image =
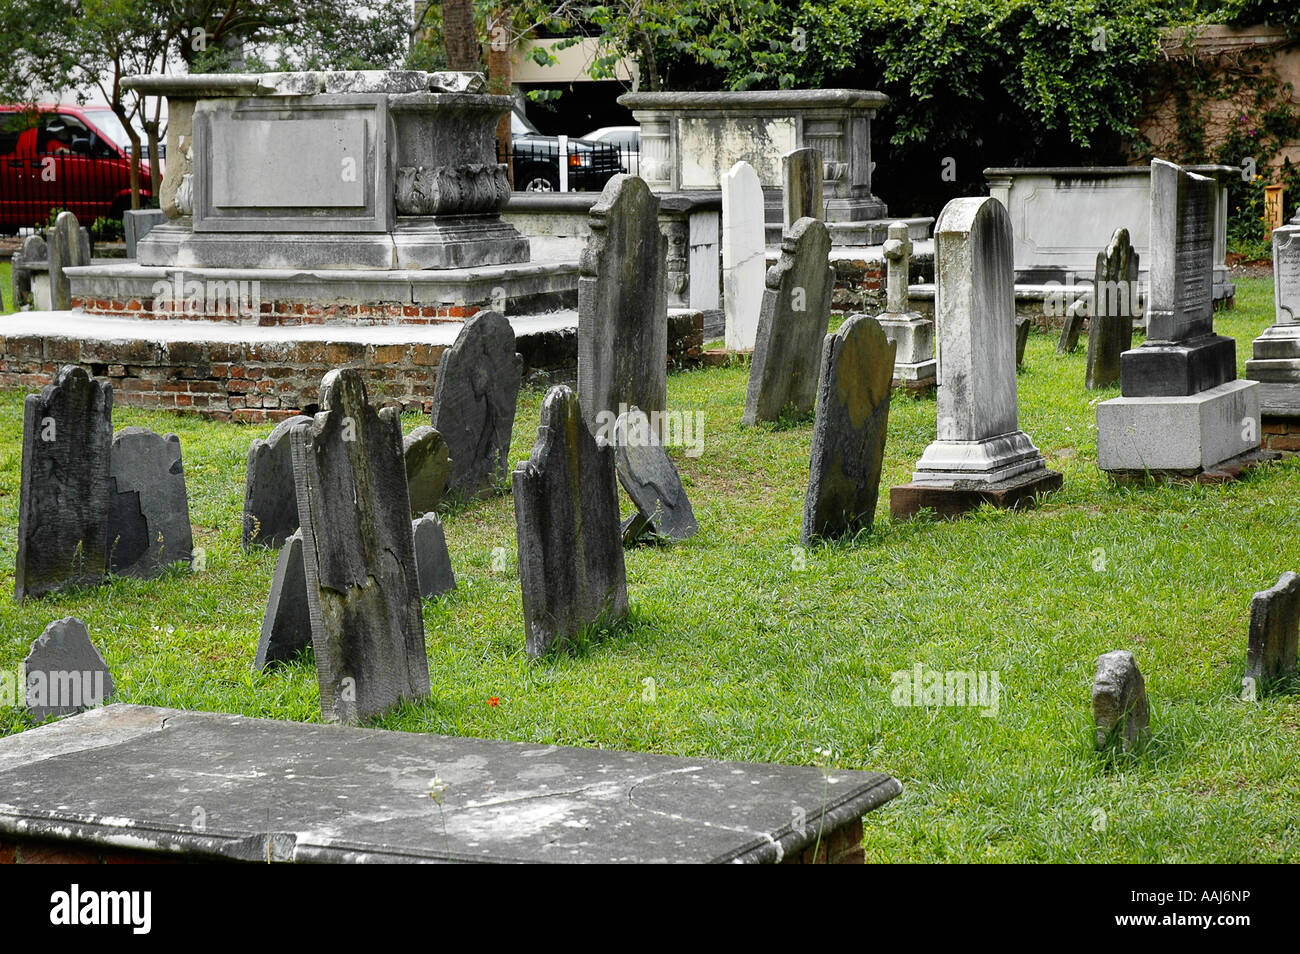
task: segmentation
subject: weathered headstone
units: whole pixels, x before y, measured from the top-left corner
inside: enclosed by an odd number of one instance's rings
[[[732,351],[753,350],[762,300],[765,273],[764,198],[759,178],[752,166],[741,160],[721,177],[722,205],[722,224],[721,247],[725,318],[725,347]]]
[[[588,428],[594,432],[601,412],[616,415],[625,407],[635,405],[649,413],[666,410],[667,318],[665,274],[668,243],[658,224],[659,200],[639,177],[618,174],[609,180],[590,213],[591,236],[580,260],[578,319],[578,395]]]
[[[1090,315],[1090,301],[1084,296],[1080,296],[1070,303],[1066,308],[1063,324],[1056,350],[1056,354],[1071,354],[1077,349],[1084,319]]]
[[[59,310],[66,310],[72,307],[70,278],[64,272],[65,268],[90,264],[88,242],[83,239],[82,231],[74,214],[67,210],[59,213],[48,233],[48,252],[50,289],[52,308]]]
[[[544,399],[538,436],[528,460],[517,465],[513,479],[523,611],[527,652],[534,657],[599,621],[617,622],[628,609],[624,556],[621,542],[613,447],[598,442],[586,425],[578,397],[566,385],[551,388]]]
[[[1300,651],[1300,575],[1286,571],[1272,588],[1254,594],[1251,604],[1246,676],[1255,680],[1261,686],[1297,672],[1297,656]]]
[[[1024,355],[1032,325],[1031,319],[1021,315],[1015,319],[1015,336],[1016,364],[1017,368],[1024,364]]]
[[[92,642],[84,622],[74,617],[68,617],[49,624],[33,643],[24,663],[25,709],[34,721],[41,721],[51,716],[63,716],[100,705],[114,692],[114,683],[104,659]]]
[[[876,318],[887,337],[897,348],[892,382],[896,385],[916,389],[934,386],[937,366],[934,359],[933,342],[934,322],[909,309],[910,258],[913,248],[909,236],[909,226],[904,222],[893,222],[888,228],[888,237],[882,249],[886,264],[887,310]]]
[[[13,305],[15,309],[34,303],[32,271],[36,268],[44,269],[48,267],[48,246],[44,238],[34,233],[24,238],[20,251],[11,257],[11,281],[13,293]]]
[[[399,413],[394,407],[376,411],[368,402],[364,379],[356,369],[331,370],[321,381],[322,412],[291,432],[312,634],[323,715],[327,721],[355,722],[382,712],[404,699],[427,698],[430,690]]]
[[[412,522],[413,541],[421,599],[437,597],[455,588],[456,583],[446,542],[444,530],[437,516],[432,513],[427,513]]]
[[[807,545],[818,539],[850,535],[872,526],[878,497],[885,447],[895,347],[875,319],[860,314],[847,319],[835,334],[826,336],[822,353],[820,383],[812,443],[809,486],[806,493],[801,539]]]
[[[112,440],[110,477],[109,568],[114,574],[144,578],[156,576],[173,563],[192,560],[193,543],[180,441],[175,433],[162,436],[146,428],[128,427],[117,433]]]
[[[619,480],[637,510],[623,526],[624,544],[629,544],[646,532],[673,540],[684,540],[698,532],[698,525],[678,472],[651,423],[640,409],[633,407],[619,416],[613,428],[616,468]]]
[[[446,443],[439,431],[430,426],[420,426],[404,437],[403,446],[408,485],[408,491],[413,514],[423,514],[436,509],[442,499],[452,472],[452,463]],[[507,431],[505,447],[508,451],[509,435]]]
[[[808,147],[794,150],[783,155],[783,227],[788,232],[799,219],[808,217],[824,221],[823,182],[824,178],[823,159],[821,151],[815,148]]]
[[[289,662],[313,644],[303,556],[303,538],[300,530],[288,535],[279,550],[253,668],[261,670],[274,663]]]
[[[1103,749],[1111,740],[1117,740],[1125,752],[1149,734],[1149,716],[1145,684],[1132,653],[1126,650],[1115,650],[1099,656],[1091,697],[1094,717],[1096,746]]]
[[[1119,381],[1121,376],[1121,355],[1132,348],[1134,321],[1139,312],[1138,290],[1139,256],[1131,244],[1128,229],[1120,228],[1115,230],[1108,247],[1097,255],[1088,343],[1086,380],[1085,385],[1088,391],[1108,387]]]
[[[834,272],[829,263],[830,237],[824,222],[802,217],[783,237],[779,262],[768,269],[756,343],[751,367],[743,422],[751,425],[763,421],[776,421],[788,408],[798,417],[813,411],[818,381],[819,345],[829,324]]]
[[[1062,474],[1049,470],[1030,437],[1019,428],[1014,343],[1014,305],[1011,224],[1006,208],[995,198],[965,197],[948,202],[935,225],[937,295],[936,324],[940,337],[939,385],[936,400],[937,436],[918,461],[912,483],[891,488],[891,513],[896,519],[914,516],[921,508],[931,508],[942,516],[957,516],[986,503],[1006,509],[1032,503],[1037,496],[1061,487]]]
[[[1246,378],[1260,382],[1260,402],[1262,414],[1274,418],[1289,419],[1294,431],[1294,419],[1300,418],[1300,209],[1289,223],[1273,231],[1272,241],[1274,284],[1275,322],[1253,341],[1252,358],[1246,362]]]
[[[310,417],[296,415],[279,422],[265,440],[255,439],[251,444],[247,460],[243,515],[242,546],[246,551],[254,546],[280,547],[299,525],[291,446],[289,434],[294,427],[311,421]]]
[[[492,488],[504,479],[523,364],[515,349],[515,334],[507,318],[495,311],[480,311],[465,322],[454,343],[441,356],[433,401],[431,424],[441,435],[451,459],[451,472],[445,488],[446,495],[467,499]]]
[[[110,383],[93,381],[80,367],[65,366],[39,395],[28,395],[25,399],[15,586],[15,600],[76,586],[93,585],[101,581],[107,568],[113,392]]]

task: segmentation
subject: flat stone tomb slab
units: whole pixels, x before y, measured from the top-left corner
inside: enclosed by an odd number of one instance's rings
[[[143,850],[168,856],[267,862],[539,862],[543,863],[776,862],[857,826],[862,816],[901,793],[897,780],[880,773],[747,763],[291,723],[228,715],[116,704],[0,740],[0,836],[53,839],[98,847]],[[208,827],[193,830],[192,806],[204,806]],[[435,777],[442,787],[440,805],[429,793]]]

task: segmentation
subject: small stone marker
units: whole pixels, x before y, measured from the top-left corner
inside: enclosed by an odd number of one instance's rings
[[[804,506],[802,540],[807,546],[817,539],[850,535],[872,526],[878,497],[885,446],[895,349],[876,319],[860,314],[847,319],[834,335],[826,335],[822,356],[819,394],[813,433],[809,483]]]
[[[1126,650],[1117,650],[1098,656],[1096,674],[1092,690],[1092,703],[1098,748],[1104,748],[1111,739],[1118,739],[1123,750],[1127,751],[1149,733],[1149,717],[1145,684],[1132,653]]]
[[[783,229],[788,232],[800,218],[809,217],[822,221],[825,217],[825,207],[823,197],[823,181],[824,177],[823,158],[820,150],[811,147],[794,150],[783,155]]]
[[[625,568],[620,529],[613,448],[597,441],[585,424],[578,397],[566,385],[550,388],[543,402],[540,427],[529,460],[518,464],[513,478],[523,610],[527,652],[534,657],[601,620],[617,622],[628,609]]]
[[[1059,337],[1056,350],[1056,354],[1066,354],[1073,353],[1077,348],[1084,318],[1088,316],[1089,306],[1088,300],[1082,296],[1077,298],[1067,306],[1061,333]]]
[[[175,433],[162,436],[146,428],[128,427],[117,433],[112,441],[109,536],[109,569],[115,574],[149,579],[156,576],[173,563],[191,561],[193,545],[180,441]]]
[[[1016,367],[1021,367],[1024,363],[1024,355],[1030,331],[1032,327],[1032,322],[1030,318],[1024,316],[1016,317],[1015,327]]]
[[[279,551],[253,667],[258,670],[266,669],[270,664],[289,662],[312,645],[310,614],[307,595],[302,534],[300,530],[288,536]]]
[[[112,438],[112,386],[106,382],[96,382],[80,367],[63,366],[52,384],[25,398],[15,586],[16,601],[70,587],[95,585],[102,580],[107,566],[109,522],[109,480]]]
[[[1092,390],[1110,386],[1121,380],[1121,355],[1132,348],[1134,320],[1139,315],[1138,289],[1139,255],[1132,247],[1127,229],[1120,228],[1115,231],[1107,248],[1098,254],[1094,279],[1093,303],[1088,342],[1086,388]]]
[[[114,692],[114,684],[104,659],[92,642],[85,623],[75,617],[68,617],[49,624],[34,642],[24,662],[26,711],[33,720],[41,721],[52,716],[63,716],[100,705]]]
[[[647,532],[676,541],[687,539],[698,531],[698,524],[677,470],[646,415],[640,409],[633,407],[618,417],[612,430],[618,479],[636,507],[636,512],[624,525],[624,543],[628,545]]]
[[[84,240],[82,231],[74,214],[67,210],[59,213],[48,233],[48,252],[51,307],[57,310],[69,310],[72,306],[70,279],[65,273],[65,268],[90,264],[88,241]]]
[[[803,217],[783,236],[780,260],[768,270],[755,349],[750,372],[743,422],[750,425],[763,421],[775,421],[789,408],[795,416],[804,416],[813,411],[818,381],[819,345],[829,324],[834,272],[828,261],[831,238],[823,221]]]
[[[1272,588],[1254,594],[1251,605],[1246,675],[1261,686],[1297,672],[1297,657],[1300,645],[1300,575],[1286,571]]]
[[[242,546],[246,551],[255,546],[279,548],[292,533],[298,529],[299,521],[289,432],[296,426],[310,422],[310,417],[296,415],[278,423],[266,439],[255,439],[251,444],[247,460],[243,518]]]
[[[421,599],[438,597],[455,588],[456,584],[443,528],[437,516],[432,513],[427,513],[412,522],[414,548]]]
[[[504,479],[523,365],[522,357],[515,352],[515,334],[507,318],[496,311],[479,311],[464,324],[455,341],[441,356],[433,401],[431,424],[443,438],[452,463],[445,493],[465,500],[494,487]]]
[[[658,224],[660,202],[641,178],[620,174],[610,178],[590,213],[591,236],[580,260],[578,316],[578,395],[588,428],[595,432],[602,411],[617,416],[623,408],[635,405],[648,413],[666,410],[667,334],[667,292],[665,280],[667,241]]]
[[[721,247],[725,318],[725,345],[728,350],[741,351],[754,349],[763,294],[765,266],[764,196],[757,173],[748,163],[740,161],[721,177],[722,205],[722,224]]]
[[[934,359],[933,342],[934,322],[909,309],[910,256],[913,249],[908,224],[900,221],[889,224],[888,237],[882,249],[887,269],[887,310],[877,318],[887,337],[896,346],[896,353],[893,384],[915,390],[932,387],[935,383],[937,365]]]
[[[352,723],[384,711],[403,700],[428,698],[430,684],[411,527],[400,417],[396,407],[377,411],[368,403],[365,383],[359,371],[348,367],[327,372],[321,386],[322,410],[310,425],[300,425],[291,432],[310,618],[323,716],[328,720]]]
[[[403,448],[412,514],[423,514],[436,509],[441,501],[451,475],[452,463],[446,443],[439,431],[427,425],[415,429],[403,438]],[[508,452],[509,436],[507,432],[505,448]],[[512,413],[511,430],[514,425]]]

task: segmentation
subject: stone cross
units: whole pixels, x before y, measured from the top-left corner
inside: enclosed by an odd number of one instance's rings
[[[901,315],[908,312],[909,299],[908,295],[910,258],[913,248],[909,235],[909,229],[906,223],[894,222],[888,228],[888,236],[883,248],[883,253],[887,266],[887,301],[886,310],[888,314]]]
[[[1286,571],[1272,588],[1254,594],[1251,604],[1246,676],[1253,679],[1261,686],[1295,673],[1297,669],[1297,656],[1300,643],[1300,575]]]
[[[300,424],[309,423],[311,419],[303,415],[295,415],[278,423],[267,438],[252,440],[247,459],[243,515],[242,544],[245,551],[259,545],[278,549],[299,526],[290,437],[291,430]]]
[[[1116,650],[1102,655],[1098,659],[1092,694],[1096,744],[1098,748],[1103,748],[1112,740],[1117,740],[1123,750],[1127,751],[1149,735],[1149,713],[1144,680],[1132,653],[1125,650]]]

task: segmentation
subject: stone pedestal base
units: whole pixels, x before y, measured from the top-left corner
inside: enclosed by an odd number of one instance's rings
[[[1246,378],[1260,382],[1260,408],[1265,417],[1300,417],[1300,324],[1289,323],[1272,326],[1253,342],[1253,358],[1246,362]]]
[[[898,314],[885,313],[876,317],[887,337],[896,347],[893,386],[911,389],[922,389],[936,386],[937,363],[934,358],[933,338],[934,328],[933,321],[916,313]]]
[[[1193,476],[1260,447],[1260,386],[1257,382],[1238,380],[1189,396],[1121,397],[1100,403],[1097,408],[1098,432],[1098,466],[1109,473],[1149,473],[1154,475]]]
[[[934,510],[938,516],[948,519],[958,517],[986,504],[1002,509],[1024,509],[1034,505],[1038,496],[1053,492],[1063,485],[1062,473],[1042,468],[1008,480],[994,483],[962,481],[949,485],[918,482],[892,487],[890,491],[890,512],[893,520],[909,519],[923,509]]]

